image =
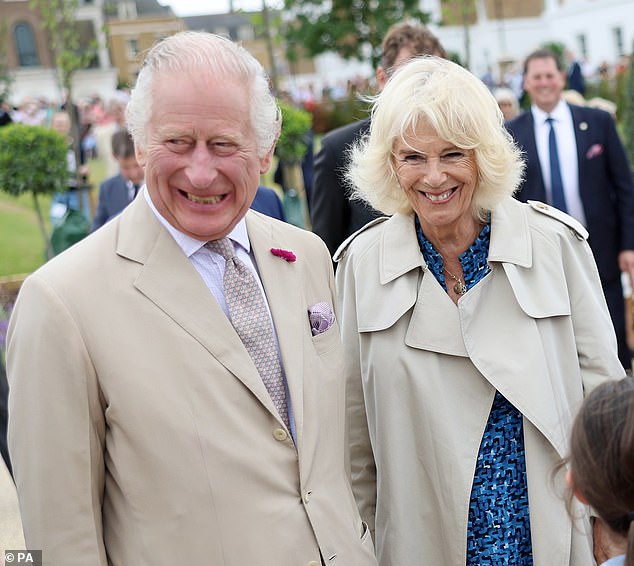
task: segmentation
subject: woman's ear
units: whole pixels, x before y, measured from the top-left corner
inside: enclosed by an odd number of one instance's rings
[[[565,476],[565,480],[568,487],[572,492],[575,497],[582,503],[587,505],[588,503],[586,499],[580,491],[576,488],[574,480],[574,475],[570,467],[566,472]]]

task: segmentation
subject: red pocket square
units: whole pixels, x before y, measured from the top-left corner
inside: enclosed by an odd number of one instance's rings
[[[602,154],[603,152],[603,146],[600,144],[593,144],[588,150],[586,154],[586,159],[591,159]]]

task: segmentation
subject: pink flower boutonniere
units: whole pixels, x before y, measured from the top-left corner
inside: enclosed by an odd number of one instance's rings
[[[293,252],[289,250],[280,249],[276,248],[271,248],[271,253],[275,256],[280,257],[289,262],[295,262],[297,258]]]
[[[603,152],[603,146],[600,144],[593,144],[589,149],[586,154],[586,159],[591,159],[602,154]]]

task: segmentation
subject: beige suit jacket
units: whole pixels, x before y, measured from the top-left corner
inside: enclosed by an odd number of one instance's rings
[[[582,520],[574,527],[564,504],[562,475],[552,476],[555,467],[567,453],[569,428],[585,392],[604,380],[624,374],[616,354],[616,342],[596,268],[583,227],[562,213],[520,203],[510,198],[493,211],[488,262],[492,271],[454,304],[423,262],[411,216],[396,215],[365,230],[338,253],[343,256],[337,269],[337,287],[349,385],[350,449],[354,491],[363,517],[376,531],[375,543],[380,566],[399,566],[424,563],[442,566],[465,564],[468,509],[477,454],[496,390],[500,391],[523,415],[531,530],[534,566],[592,566],[588,512],[578,510]]]
[[[332,264],[324,244],[315,235],[249,211],[247,228],[278,336],[296,423],[296,447],[281,421],[248,354],[228,320],[185,255],[142,199],[137,199],[118,218],[44,266],[24,282],[10,325],[8,344],[8,371],[10,382],[10,443],[27,547],[42,550],[44,561],[51,566],[208,564],[215,566],[276,565],[320,565],[321,557],[328,566],[375,565],[371,539],[358,514],[344,468],[344,387],[339,326],[313,338],[308,321],[308,307],[322,300],[334,306]],[[292,264],[269,253],[272,247],[293,250],[298,260]]]

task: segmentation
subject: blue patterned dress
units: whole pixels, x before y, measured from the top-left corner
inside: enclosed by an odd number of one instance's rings
[[[503,396],[497,391],[482,439],[477,459],[469,507],[467,542],[467,566],[485,565],[500,566],[533,566],[529,516],[528,496],[522,414]],[[490,238],[490,222],[484,227],[470,248],[459,256],[467,289],[478,283],[489,271],[487,261]],[[416,230],[421,251],[426,264],[443,288],[447,291],[442,258],[423,234],[419,223],[416,217]]]

